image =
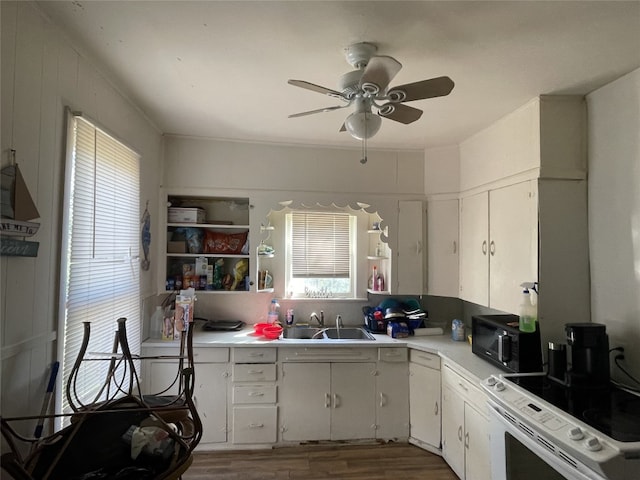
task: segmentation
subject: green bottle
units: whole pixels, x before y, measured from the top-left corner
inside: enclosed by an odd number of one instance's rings
[[[536,328],[537,312],[536,307],[532,304],[529,291],[526,287],[522,293],[522,300],[519,309],[519,330],[528,333],[535,332]]]

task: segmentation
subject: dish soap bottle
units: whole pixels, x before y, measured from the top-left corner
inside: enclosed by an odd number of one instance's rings
[[[519,330],[528,333],[535,332],[536,328],[537,310],[531,300],[530,292],[528,288],[523,289],[521,303],[519,307]]]

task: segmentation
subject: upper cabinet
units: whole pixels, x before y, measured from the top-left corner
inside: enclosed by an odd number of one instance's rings
[[[425,275],[425,251],[424,247],[425,229],[425,207],[423,201],[415,200],[399,201],[397,241],[397,289],[391,293],[404,294],[415,294],[419,295],[424,293]]]
[[[460,233],[461,243],[460,266],[460,295],[464,300],[516,314],[519,301],[520,283],[539,281],[538,315],[543,342],[562,339],[564,323],[590,321],[589,292],[586,169],[586,106],[583,96],[540,96],[462,143],[460,147]]]
[[[478,304],[509,312],[516,313],[520,299],[521,283],[537,281],[538,277],[537,266],[537,198],[535,181],[532,180],[461,198],[460,225],[462,240],[462,258],[460,272],[460,295],[462,299]]]
[[[199,291],[210,292],[249,291],[251,286],[249,241],[250,237],[249,216],[250,204],[248,198],[232,198],[207,196],[174,195],[170,193],[165,195],[166,203],[165,243],[166,247],[162,256],[159,291],[171,291],[192,287]]]

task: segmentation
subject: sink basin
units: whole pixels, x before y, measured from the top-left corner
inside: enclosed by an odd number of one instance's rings
[[[331,339],[366,340],[375,340],[375,337],[363,329],[361,328],[352,328],[347,327],[343,328],[326,328],[323,334],[327,339]]]
[[[321,333],[323,330],[322,328],[306,327],[292,327],[283,329],[282,338],[287,339],[316,339],[320,340],[324,338]]]
[[[284,329],[282,335],[282,339],[298,339],[323,341],[342,340],[376,340],[373,336],[361,328],[347,327],[338,329],[334,328],[302,327],[290,327]]]

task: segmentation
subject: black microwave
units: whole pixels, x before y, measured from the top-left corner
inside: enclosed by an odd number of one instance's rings
[[[503,315],[485,315],[472,317],[472,352],[505,371],[514,373],[527,372],[542,372],[542,352],[539,325],[536,324],[536,332],[520,332],[519,327],[519,317],[515,315],[505,314]]]

